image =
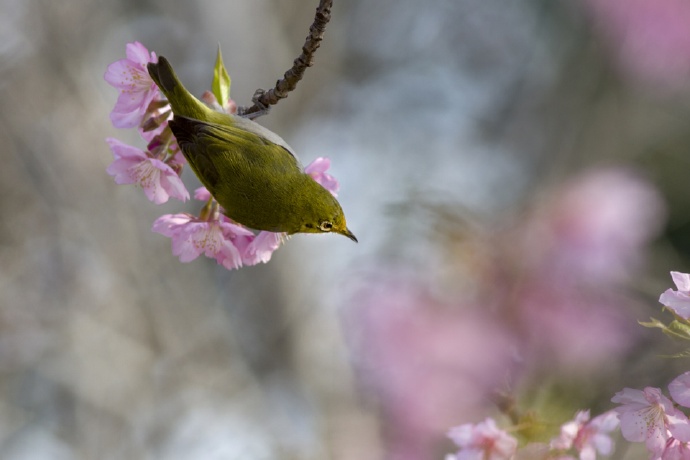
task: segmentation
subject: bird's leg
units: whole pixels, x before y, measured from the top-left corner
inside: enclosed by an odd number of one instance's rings
[[[259,108],[259,110],[248,113],[244,113],[249,109],[246,107],[240,107],[237,113],[239,116],[251,119],[257,118],[257,117],[268,114],[271,107],[261,102],[261,98],[265,92],[263,89],[257,89],[252,98],[253,105]]]

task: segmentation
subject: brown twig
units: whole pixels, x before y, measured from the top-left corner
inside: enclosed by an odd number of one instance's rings
[[[330,20],[333,0],[320,0],[314,19],[305,42],[302,48],[302,53],[294,60],[292,68],[285,72],[283,78],[277,81],[275,87],[267,91],[260,89],[256,91],[252,99],[253,105],[248,107],[242,107],[238,109],[238,114],[245,117],[254,118],[266,113],[268,107],[277,104],[279,100],[287,97],[289,92],[295,89],[297,84],[302,78],[307,68],[313,65],[315,52],[320,46],[327,25]]]

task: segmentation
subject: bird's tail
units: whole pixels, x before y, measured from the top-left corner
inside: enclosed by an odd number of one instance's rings
[[[152,62],[147,64],[147,69],[150,76],[169,101],[174,114],[200,120],[206,120],[209,109],[200,101],[191,94],[184,86],[178,78],[168,60],[162,56],[159,56],[157,64]]]

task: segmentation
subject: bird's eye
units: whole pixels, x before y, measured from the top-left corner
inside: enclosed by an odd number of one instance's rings
[[[332,223],[328,221],[325,221],[321,223],[319,228],[323,231],[326,232],[330,232],[333,226],[333,224]]]

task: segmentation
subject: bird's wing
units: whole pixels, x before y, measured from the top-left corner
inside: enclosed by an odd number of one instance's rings
[[[220,179],[220,174],[214,163],[210,158],[208,149],[204,148],[198,141],[201,129],[205,123],[200,121],[176,115],[173,120],[169,120],[169,125],[183,154],[194,171],[203,184],[208,190],[213,190]]]
[[[293,150],[279,135],[257,123],[249,119],[235,115],[231,115],[235,123],[238,127],[255,134],[271,142],[282,147],[286,150],[297,159],[297,156]]]
[[[248,125],[241,123],[224,125],[197,120],[176,115],[169,125],[183,153],[190,164],[206,187],[213,191],[221,179],[221,172],[217,166],[221,161],[239,168],[241,163],[250,167],[268,168],[280,170],[279,172],[289,172],[300,169],[296,159],[290,150],[283,145],[276,143],[257,132],[246,129]],[[252,124],[261,127],[257,123],[251,122]],[[233,118],[248,121],[239,117]],[[264,131],[271,133],[268,129]]]

